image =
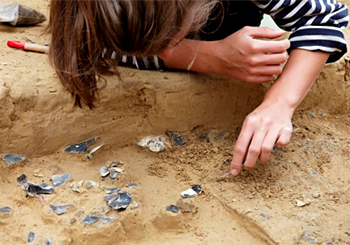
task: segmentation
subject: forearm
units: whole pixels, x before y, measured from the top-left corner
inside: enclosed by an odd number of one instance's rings
[[[299,49],[294,49],[291,53],[288,61],[282,73],[270,89],[266,94],[264,100],[265,103],[282,103],[288,107],[293,112],[307,94],[327,60],[330,54],[323,52],[315,52]]]
[[[198,72],[209,73],[215,73],[214,65],[215,66],[213,59],[215,59],[215,46],[216,42],[199,41],[195,40],[185,39],[175,48],[171,57],[167,59],[163,59],[165,66],[169,68],[184,70],[189,70]]]

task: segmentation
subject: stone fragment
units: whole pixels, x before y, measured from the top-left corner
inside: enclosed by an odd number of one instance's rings
[[[71,177],[69,173],[65,173],[63,174],[53,175],[51,178],[51,179],[53,183],[53,187],[58,187],[62,185],[68,180],[71,178]]]
[[[66,213],[68,209],[72,207],[74,205],[68,204],[70,205],[56,205],[50,204],[50,208],[58,215],[60,215]]]
[[[8,154],[3,157],[3,160],[7,163],[11,165],[16,164],[16,163],[24,161],[26,158],[25,156],[12,154]]]

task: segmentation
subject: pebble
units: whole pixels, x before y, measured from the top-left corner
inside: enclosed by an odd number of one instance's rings
[[[12,154],[7,154],[9,155],[5,155],[3,158],[4,161],[9,164],[12,165],[16,163],[24,161],[27,158],[24,156]]]
[[[179,209],[177,206],[173,205],[169,205],[166,209],[166,210],[174,213],[178,213]]]
[[[202,193],[202,189],[201,185],[195,185],[193,186],[187,190],[182,192],[181,191],[181,196],[185,198],[190,198]]]
[[[138,186],[138,184],[134,183],[129,183],[131,184],[126,184],[126,187],[129,188],[133,188]]]
[[[72,207],[74,205],[68,204],[70,205],[56,205],[50,204],[50,208],[58,215],[60,215],[66,213],[68,209]]]
[[[319,173],[315,170],[313,168],[309,168],[309,171],[314,175],[318,175]]]
[[[170,137],[177,145],[182,146],[186,144],[184,143],[186,143],[184,138],[182,138],[184,137],[178,134],[171,134]]]
[[[85,216],[83,220],[82,221],[83,224],[86,225],[91,225],[99,221],[100,219],[100,217],[96,216]]]
[[[96,182],[88,180],[89,181],[85,181],[84,183],[84,187],[88,189],[98,188],[97,187],[99,186]]]
[[[34,233],[30,231],[28,235],[28,240],[27,238],[28,243],[34,242],[33,241],[35,237],[35,233]]]
[[[65,173],[63,174],[53,175],[51,178],[51,179],[53,183],[53,187],[58,187],[62,185],[68,180],[71,178],[71,177],[69,173]]]
[[[303,207],[309,204],[297,199],[296,202],[296,206],[299,207]]]
[[[6,214],[4,215],[10,214],[12,210],[11,207],[7,206],[0,208],[0,214]]]
[[[27,176],[24,174],[23,174],[17,178],[17,183],[22,185],[26,183],[27,183]]]

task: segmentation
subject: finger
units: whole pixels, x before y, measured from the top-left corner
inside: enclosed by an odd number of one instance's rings
[[[259,158],[262,162],[266,162],[269,160],[271,153],[272,150],[279,135],[279,131],[277,130],[272,130],[267,133],[267,134],[262,145],[261,153]]]
[[[257,58],[257,65],[280,65],[285,63],[288,57],[288,53],[286,52],[282,52],[284,53],[265,54],[261,54],[261,56]]]
[[[251,27],[248,29],[251,37],[256,38],[261,38],[274,39],[279,37],[283,35],[284,33],[284,32],[280,30],[276,30],[266,27]]]
[[[261,75],[263,76],[257,75],[259,76],[248,76],[241,78],[241,80],[249,83],[263,83],[272,81],[274,78],[274,77],[270,75],[271,76],[265,76]]]
[[[269,54],[278,53],[283,53],[290,47],[290,43],[289,40],[285,39],[285,40],[274,41],[266,40],[255,40],[255,45],[252,51],[255,52],[261,52]]]
[[[292,132],[292,129],[289,127],[285,127],[281,129],[280,134],[280,135],[277,142],[277,146],[280,147],[287,145],[290,141],[291,136]]]
[[[250,170],[254,168],[262,149],[262,144],[266,135],[267,131],[263,129],[259,129],[259,130],[253,137],[251,144],[250,144],[246,160],[244,164],[244,168],[247,170]]]
[[[271,65],[269,66],[260,66],[248,68],[249,75],[270,76],[277,75],[278,75],[282,73],[283,67],[280,65]]]
[[[244,125],[243,124],[242,130],[237,140],[234,150],[233,158],[231,164],[231,173],[233,176],[237,176],[241,170],[242,165],[244,160],[245,160],[248,147],[251,141],[252,136],[253,132],[250,128]]]

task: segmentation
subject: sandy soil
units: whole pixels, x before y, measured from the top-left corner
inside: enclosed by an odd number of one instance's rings
[[[129,69],[121,69],[123,83],[114,77],[108,78],[107,87],[101,92],[98,107],[94,110],[72,108],[72,100],[61,88],[44,55],[9,49],[6,45],[6,40],[23,40],[27,37],[39,43],[49,42],[48,35],[41,35],[47,23],[39,26],[27,28],[0,27],[0,135],[4,142],[0,146],[1,156],[11,153],[26,155],[28,160],[11,166],[0,159],[0,207],[10,206],[12,210],[10,214],[0,216],[0,244],[26,244],[29,232],[36,233],[33,244],[45,244],[49,238],[54,245],[83,244],[95,245],[114,244],[160,244],[343,244],[350,244],[350,177],[350,152],[349,83],[350,79],[349,60],[345,57],[335,64],[327,65],[309,94],[293,117],[294,131],[291,142],[286,148],[274,150],[271,160],[265,164],[260,164],[253,172],[243,172],[238,178],[224,177],[230,167],[224,162],[232,157],[232,150],[242,122],[247,114],[259,104],[268,85],[248,85],[221,76],[187,73],[142,72]],[[50,183],[50,177],[55,174],[70,173],[71,178],[65,185],[55,188],[54,194],[44,195],[44,200],[28,197],[16,180],[24,172],[33,183]],[[168,132],[180,133],[186,140],[185,146],[178,146],[172,141],[172,148],[160,153],[153,153],[139,147],[137,143],[143,136],[164,134]],[[123,213],[108,209],[104,200],[104,188],[121,187],[133,196],[133,202]],[[63,151],[68,145],[83,141],[98,136],[97,144],[105,144],[91,160],[86,159],[86,154],[70,154]],[[125,170],[114,183],[102,180],[99,175],[99,167],[114,161],[121,161]],[[194,184],[202,184],[203,194],[190,199],[183,199],[179,194]],[[98,187],[90,189],[82,187],[82,193],[73,192],[69,186],[81,180],[98,182]],[[101,220],[92,225],[83,225],[81,221],[87,215],[118,218],[106,223]],[[21,0],[20,2],[47,13],[48,1]],[[70,204],[74,205],[66,213],[59,216],[49,209],[50,204],[63,205]],[[173,213],[164,209],[171,204],[182,206],[181,212]],[[209,136],[226,132],[230,135],[219,140]],[[138,187],[126,188],[128,183],[137,183]],[[297,199],[305,204],[302,208],[296,205]],[[345,32],[350,40],[350,32],[348,28]]]

